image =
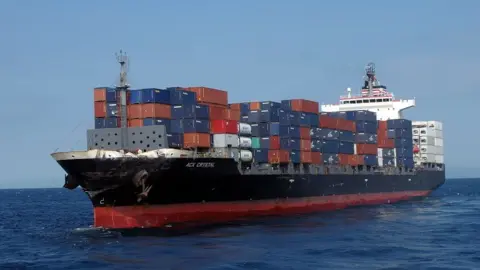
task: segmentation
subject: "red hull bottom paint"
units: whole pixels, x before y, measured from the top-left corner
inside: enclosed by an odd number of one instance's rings
[[[294,199],[250,201],[226,202],[198,203],[183,204],[143,206],[99,207],[94,207],[94,226],[113,229],[136,228],[149,228],[164,227],[168,225],[187,223],[193,222],[194,223],[208,224],[226,222],[248,217],[254,217],[274,215],[278,215],[299,214],[343,209],[350,206],[371,205],[375,205],[389,203],[393,203],[415,197],[421,197],[429,195],[430,191],[407,191],[405,192],[398,192],[326,196]]]

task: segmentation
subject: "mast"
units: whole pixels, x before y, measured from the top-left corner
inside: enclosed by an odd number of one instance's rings
[[[128,62],[128,57],[124,51],[120,50],[120,52],[116,53],[116,57],[117,61],[120,65],[120,74],[119,85],[115,88],[119,94],[120,100],[120,115],[121,119],[120,128],[127,128],[127,91],[130,86],[127,80],[127,71],[129,60]]]
[[[376,82],[375,69],[375,65],[373,62],[369,62],[371,63],[368,63],[365,69],[366,73],[365,82],[365,87],[369,88],[368,89],[368,95],[369,97],[372,96],[374,83],[376,86]]]

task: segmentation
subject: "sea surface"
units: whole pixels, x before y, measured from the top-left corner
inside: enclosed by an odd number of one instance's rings
[[[211,228],[178,235],[165,235],[154,232],[132,232],[122,233],[92,229],[92,210],[89,200],[80,190],[48,189],[0,190],[0,269],[216,269],[270,269],[274,270],[293,269],[480,269],[480,179],[452,179],[426,199],[390,205],[354,208],[335,212],[310,215],[256,220],[251,222]]]

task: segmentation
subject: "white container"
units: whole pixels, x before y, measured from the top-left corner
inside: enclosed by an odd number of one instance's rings
[[[357,144],[354,144],[354,154],[357,155]]]
[[[428,128],[420,128],[419,130],[420,136],[439,137],[437,135],[438,131],[434,129],[430,128],[426,127]]]
[[[427,123],[427,127],[432,128],[432,129],[442,131],[443,129],[443,123],[438,121],[428,121]]]
[[[443,146],[435,146],[436,150],[436,155],[444,155],[444,150]]]
[[[434,145],[439,147],[443,147],[444,146],[443,142],[443,138],[435,138],[434,141]]]
[[[248,137],[239,137],[239,147],[242,148],[251,148],[252,146],[252,139]]]
[[[252,161],[253,157],[252,152],[248,150],[240,150],[240,160],[243,162],[248,162]]]
[[[412,138],[413,145],[414,144],[418,144],[416,145],[420,144],[420,136],[416,135],[415,134]]]
[[[419,127],[423,127],[428,125],[428,121],[412,121],[412,127],[416,128]]]
[[[252,131],[252,129],[251,125],[244,123],[238,123],[239,136],[240,135],[251,135]]]
[[[377,156],[380,157],[378,158],[383,157],[383,148],[377,148]],[[379,159],[379,164],[381,164],[380,161]]]
[[[443,140],[443,131],[441,130],[436,130],[436,138],[442,138]]]
[[[412,132],[413,136],[420,136],[420,128],[412,128]]]
[[[225,148],[230,146],[232,148],[237,148],[239,145],[239,139],[238,135],[228,134],[214,134],[213,137],[213,147],[218,148]]]
[[[435,137],[427,136],[420,136],[420,145],[435,145]]]
[[[420,145],[420,152],[422,156],[425,154],[437,154],[437,150],[438,150],[436,146],[430,145]]]
[[[435,158],[435,163],[442,163],[443,165],[444,161],[444,155],[436,155]]]
[[[378,164],[381,168],[383,165],[383,157],[379,156],[377,157],[378,163]]]

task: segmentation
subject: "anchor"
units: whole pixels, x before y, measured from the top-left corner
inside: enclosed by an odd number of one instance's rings
[[[63,186],[65,188],[72,190],[78,187],[79,185],[76,178],[74,176],[65,174],[65,182]]]
[[[141,191],[137,196],[137,202],[139,202],[139,203],[148,198],[149,191],[151,190],[152,186],[153,185],[146,185],[146,181],[148,180],[149,173],[145,170],[140,170],[142,171],[137,172],[133,178],[132,180],[134,185],[137,189],[141,187]]]

